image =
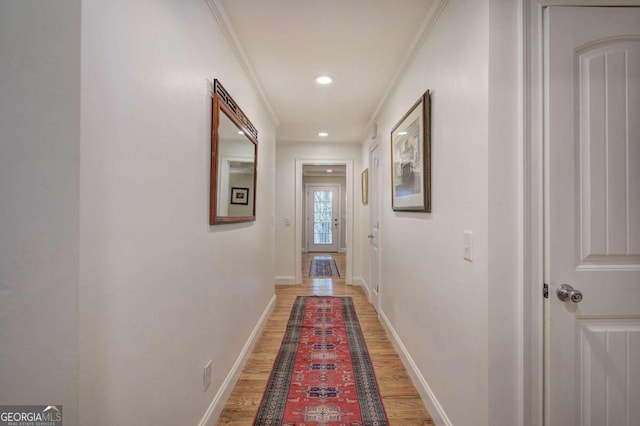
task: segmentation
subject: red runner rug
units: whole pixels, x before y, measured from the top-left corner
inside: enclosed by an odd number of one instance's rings
[[[351,298],[339,297],[299,296],[295,301],[279,353],[275,361],[254,425],[311,426],[387,426],[388,422],[379,392],[373,368]]]

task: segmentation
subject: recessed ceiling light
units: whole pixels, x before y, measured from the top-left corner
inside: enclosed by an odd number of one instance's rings
[[[397,134],[402,136],[404,135],[406,135],[409,133],[406,131],[402,131]]]
[[[314,77],[315,82],[321,85],[327,85],[332,83],[334,79],[330,76],[325,74],[319,74]]]
[[[239,136],[240,135],[244,135],[244,132],[242,131],[238,131]]]
[[[320,132],[319,131],[318,136],[323,137],[327,137],[329,134],[326,132]]]
[[[331,173],[334,171],[331,169],[327,169],[326,171],[327,173]]]

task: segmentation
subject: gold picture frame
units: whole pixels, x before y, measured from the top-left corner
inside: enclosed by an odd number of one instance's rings
[[[368,203],[368,168],[365,168],[361,175],[361,181],[362,203],[365,205],[369,204]]]

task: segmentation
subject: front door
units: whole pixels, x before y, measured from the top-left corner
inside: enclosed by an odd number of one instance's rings
[[[309,186],[308,193],[307,215],[308,225],[307,231],[308,247],[308,252],[337,252],[339,249],[340,236],[339,223],[339,186]]]
[[[547,426],[575,426],[640,425],[640,8],[547,7],[544,12],[544,37],[545,233],[545,280],[549,285],[549,298],[546,304],[545,418]]]

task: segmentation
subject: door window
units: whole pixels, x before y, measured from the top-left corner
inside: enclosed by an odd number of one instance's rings
[[[313,243],[317,245],[329,245],[333,243],[332,221],[333,217],[333,202],[332,191],[320,190],[314,190],[313,195],[314,202],[313,209]]]

